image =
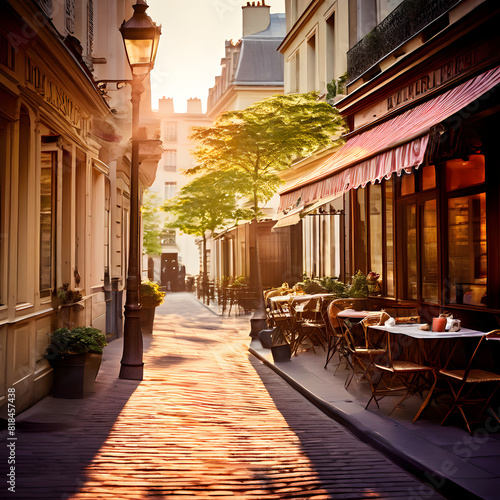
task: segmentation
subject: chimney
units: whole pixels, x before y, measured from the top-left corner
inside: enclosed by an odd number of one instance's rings
[[[243,13],[243,24],[242,35],[243,37],[254,34],[267,29],[270,23],[270,6],[266,5],[264,0],[262,1],[254,2],[247,2],[247,5],[242,7]]]
[[[174,109],[174,105],[173,98],[166,98],[164,97],[159,100],[159,113],[165,115],[173,114],[175,113]]]
[[[187,113],[198,114],[202,114],[202,104],[200,99],[198,98],[191,98],[187,100]]]

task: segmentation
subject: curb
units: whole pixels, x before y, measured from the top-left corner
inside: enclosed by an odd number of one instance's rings
[[[346,412],[320,398],[306,388],[284,372],[277,366],[261,355],[250,346],[249,352],[281,377],[291,386],[300,393],[322,412],[343,426],[364,443],[368,444],[388,457],[391,461],[416,477],[424,483],[424,487],[431,488],[440,494],[451,499],[464,498],[471,500],[484,500],[448,477],[435,470],[431,470],[422,463],[403,451],[395,448],[391,443],[380,434],[363,424]],[[429,495],[422,491],[421,496],[413,496],[409,498],[415,500],[425,498]],[[433,485],[440,484],[438,489]]]

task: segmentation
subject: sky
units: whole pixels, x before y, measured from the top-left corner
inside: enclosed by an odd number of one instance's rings
[[[158,109],[158,100],[164,96],[174,98],[174,107],[176,112],[185,112],[187,99],[196,97],[202,100],[203,111],[206,111],[206,102],[209,88],[213,87],[216,78],[221,72],[220,62],[225,52],[225,41],[233,39],[235,41],[241,38],[242,26],[242,6],[246,5],[246,0],[148,0],[149,8],[147,12],[154,22],[163,26],[155,66],[151,74],[152,108]],[[285,12],[283,0],[266,0],[266,4],[271,6],[271,13]]]

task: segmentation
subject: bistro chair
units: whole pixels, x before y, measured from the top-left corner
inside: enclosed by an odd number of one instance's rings
[[[484,421],[484,413],[487,409],[496,421],[500,423],[499,417],[490,406],[490,402],[500,385],[500,374],[495,373],[476,368],[480,353],[488,339],[500,340],[500,330],[496,329],[481,337],[465,366],[458,369],[449,369],[448,366],[458,343],[455,344],[444,367],[438,372],[445,379],[451,390],[453,397],[453,401],[449,410],[441,422],[441,426],[456,410],[460,413],[470,434],[472,433],[470,424]],[[475,407],[477,411],[469,413],[469,408]]]
[[[337,317],[337,315],[340,310],[332,300],[324,310],[326,314],[323,320],[326,326],[327,345],[326,348],[326,358],[324,368],[325,369],[336,352],[339,352],[340,361],[345,352],[342,348],[343,332],[341,323]]]
[[[289,307],[291,319],[295,330],[295,339],[292,352],[296,352],[300,345],[307,340],[310,345],[314,353],[315,351],[314,345],[320,346],[324,349],[325,348],[326,338],[325,330],[326,326],[322,319],[320,310],[321,306],[321,299],[319,298],[314,301],[314,305],[304,310],[308,313],[302,317],[300,316],[297,310],[297,305],[296,301],[292,299],[290,302]]]
[[[372,386],[371,376],[370,372],[373,366],[374,358],[381,356],[385,353],[385,349],[373,346],[369,340],[368,336],[364,334],[363,322],[354,324],[351,328],[344,327],[343,334],[343,344],[345,351],[345,358],[348,364],[351,369],[351,373],[346,380],[345,384],[345,388],[349,387],[353,377],[357,374],[357,379],[358,383],[362,379],[366,379]]]
[[[391,395],[395,392],[405,391],[403,396],[394,407],[390,414],[409,397],[415,394],[420,394],[423,398],[423,391],[428,388],[427,395],[412,421],[415,422],[429,402],[434,390],[437,380],[437,376],[435,371],[432,367],[414,362],[410,360],[399,359],[399,344],[396,342],[391,342],[391,337],[389,332],[384,332],[385,342],[385,348],[383,354],[374,362],[373,367],[379,378],[376,382],[372,382],[372,395],[366,405],[365,409],[370,405],[371,401],[375,401],[377,408],[380,408],[378,402],[385,396]],[[366,324],[366,328],[373,325]]]

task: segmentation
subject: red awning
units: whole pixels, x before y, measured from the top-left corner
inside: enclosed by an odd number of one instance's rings
[[[500,66],[478,76],[385,122],[347,140],[344,146],[334,153],[312,172],[305,176],[296,183],[280,193],[280,205],[278,211],[283,211],[290,207],[303,206],[325,197],[341,193],[353,188],[364,187],[369,182],[374,183],[390,176],[396,172],[399,176],[403,170],[419,166],[423,161],[429,138],[430,128],[470,105],[473,109],[464,111],[473,112],[477,105],[474,101],[484,96],[500,82]]]

